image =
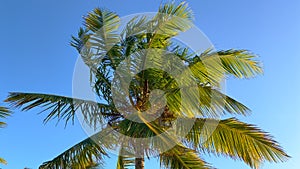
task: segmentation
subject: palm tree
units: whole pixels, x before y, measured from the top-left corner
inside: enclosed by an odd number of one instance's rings
[[[0,106],[0,118],[7,118],[5,117],[10,116],[10,112],[11,113],[7,108],[3,107]],[[7,126],[6,125],[6,123],[1,121],[0,122],[0,128]],[[2,158],[0,158],[0,163],[5,164],[7,164],[6,160],[5,160]]]
[[[220,79],[231,75],[237,78],[251,78],[263,72],[259,62],[255,60],[256,56],[246,50],[237,50],[233,49],[219,51],[207,50],[199,55],[174,39],[179,33],[189,30],[193,21],[192,12],[186,3],[166,3],[159,7],[158,14],[152,17],[141,16],[135,17],[129,21],[120,33],[117,31],[121,22],[118,15],[110,11],[96,8],[85,17],[84,27],[79,29],[78,37],[72,37],[71,45],[79,52],[85,64],[90,68],[91,76],[91,83],[94,91],[102,102],[99,102],[49,94],[27,93],[11,93],[6,101],[17,107],[23,106],[22,110],[29,110],[38,106],[42,106],[46,110],[50,112],[45,119],[45,123],[52,119],[64,120],[67,125],[70,121],[74,122],[75,113],[78,109],[91,126],[101,125],[102,129],[90,137],[78,143],[51,160],[43,163],[39,168],[87,168],[96,163],[101,164],[108,155],[108,150],[118,146],[120,153],[117,164],[117,169],[123,169],[134,165],[136,169],[144,169],[144,158],[157,153],[162,167],[174,169],[201,168],[214,168],[201,158],[201,154],[223,155],[235,159],[240,159],[253,168],[258,168],[263,161],[278,162],[284,161],[289,157],[275,140],[267,133],[253,125],[242,122],[235,118],[231,118],[220,120],[216,117],[227,115],[248,115],[250,111],[246,106],[218,90]],[[191,77],[186,77],[194,80],[197,84],[191,85],[190,81],[186,79],[185,90],[197,89],[197,93],[188,93],[186,98],[193,98],[199,93],[200,99],[191,100],[183,106],[181,87],[173,76],[171,76],[168,72],[153,68],[146,69],[136,73],[130,82],[128,92],[128,102],[114,102],[113,93],[114,84],[118,90],[123,80],[114,81],[112,76],[120,76],[117,72],[120,67],[132,69],[142,61],[131,59],[127,65],[123,61],[129,58],[140,58],[153,49],[156,53],[168,55],[170,53],[182,62],[185,68],[191,71]],[[166,104],[162,109],[162,114],[151,122],[145,121],[143,113],[153,106],[150,98],[151,92],[157,89],[164,91],[166,98]],[[166,135],[157,140],[150,139],[149,143],[128,141],[124,144],[124,138],[114,135],[109,136],[109,127],[116,131],[132,138],[150,138],[165,133]],[[176,71],[183,69],[179,66],[171,64],[169,60],[163,60],[159,57],[153,56],[151,61],[160,67],[166,67]],[[178,142],[167,129],[173,128],[177,131],[181,131],[188,127],[188,123],[178,123],[187,120],[192,120],[192,124],[187,133]],[[120,108],[130,102],[139,114],[133,117],[144,122],[142,123],[130,119],[131,115],[121,113]],[[159,148],[171,145],[168,150],[160,152]],[[212,101],[212,97],[216,97],[218,101]],[[104,136],[109,137],[109,141],[105,141]],[[177,125],[172,125],[179,118]]]

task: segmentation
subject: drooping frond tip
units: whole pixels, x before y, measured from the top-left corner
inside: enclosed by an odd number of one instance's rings
[[[258,56],[246,50],[239,50],[229,49],[231,50],[226,50],[218,51],[217,54],[222,62],[223,66],[227,73],[239,78],[250,78],[263,73],[262,64],[262,63],[255,59],[258,57]]]
[[[105,151],[103,147],[102,147],[96,143],[90,138],[88,138],[70,148],[50,161],[45,162],[38,168],[41,169],[46,169],[50,168],[52,169],[71,168],[78,169],[87,168],[91,168],[97,166],[96,164],[100,165],[103,161],[103,157],[108,155]]]
[[[120,115],[115,113],[114,109],[109,106],[105,104],[94,102],[89,100],[85,100],[74,98],[47,94],[29,93],[20,93],[16,92],[14,93],[10,93],[8,97],[5,101],[10,103],[13,107],[20,107],[24,106],[21,110],[26,111],[36,107],[41,107],[45,109],[41,112],[47,111],[51,111],[44,120],[44,124],[45,123],[52,119],[57,119],[58,121],[62,119],[65,120],[65,125],[71,120],[73,124],[74,122],[76,110],[80,110],[84,118],[89,121],[91,126],[95,126],[103,122],[104,118],[110,116],[115,117]]]
[[[290,156],[286,154],[280,146],[269,134],[265,132],[253,125],[241,122],[234,118],[231,118],[219,121],[214,119],[197,119],[191,131],[187,136],[187,140],[191,141],[201,151],[218,155],[223,155],[228,156],[234,159],[238,159],[242,160],[246,163],[253,168],[258,168],[263,161],[276,162],[282,162],[287,160]],[[211,135],[205,136],[200,136],[200,134],[206,134],[211,132]],[[203,140],[202,139],[203,143],[201,143],[201,138],[207,138],[207,140]],[[210,130],[215,129],[212,131]]]

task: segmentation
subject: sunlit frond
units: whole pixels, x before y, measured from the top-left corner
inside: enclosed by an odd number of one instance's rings
[[[4,161],[4,159],[0,157],[0,163],[1,163],[6,165],[7,163],[5,159]]]
[[[169,150],[160,154],[160,161],[161,165],[167,168],[172,169],[211,169],[212,167],[210,165],[200,158],[196,151],[193,150],[188,148],[181,145],[176,145],[176,146]]]
[[[157,14],[149,23],[148,30],[147,32],[153,32],[149,45],[149,48],[164,48],[170,45],[169,39],[177,35],[181,32],[183,32],[191,28],[192,22],[192,12],[188,7],[186,2],[183,2],[177,5],[174,1],[174,3],[169,3],[163,4],[161,5]]]
[[[120,23],[120,19],[118,15],[113,12],[103,9],[96,8],[90,13],[85,17],[85,26],[87,30],[91,31],[88,42],[86,45],[87,50],[93,49],[93,54],[92,56],[88,55],[85,55],[85,51],[81,51],[81,55],[83,59],[85,59],[92,60],[94,65],[93,66],[97,67],[101,60],[109,59],[112,65],[114,65],[114,52],[112,49],[120,40],[120,36],[117,32]],[[88,65],[89,67],[92,65]],[[107,57],[109,58],[104,58]]]
[[[134,17],[129,21],[127,22],[126,26],[121,33],[121,37],[123,38],[123,42],[124,40],[125,42],[126,38],[129,38],[133,36],[140,35],[146,33],[147,27],[149,23],[149,18],[146,16],[145,16],[141,15],[143,16],[138,16]]]
[[[258,168],[261,163],[265,161],[276,162],[280,162],[284,161],[289,157],[283,150],[275,140],[267,133],[261,130],[254,125],[248,124],[241,122],[234,118],[219,121],[214,119],[197,119],[192,129],[187,136],[187,140],[194,144],[201,152],[205,152],[212,153],[218,155],[223,155],[228,156],[234,159],[240,159],[242,160],[253,168]],[[207,134],[212,133],[212,136]],[[204,135],[199,135],[202,133]]]
[[[198,86],[199,93],[200,99],[200,108],[204,111],[206,112],[217,111],[213,113],[216,113],[217,117],[219,117],[223,115],[226,115],[226,113],[242,115],[246,115],[250,113],[250,109],[241,103],[232,98],[209,86]],[[208,117],[210,115],[204,114]]]
[[[250,78],[260,74],[263,72],[261,65],[261,63],[256,60],[257,56],[253,54],[246,50],[239,50],[231,49],[229,50],[223,50],[215,52],[209,52],[204,54],[200,56],[201,60],[203,60],[207,63],[208,63],[215,60],[215,63],[220,63],[226,73],[229,74],[233,75],[238,78]]]
[[[98,144],[93,141],[96,141],[91,138],[86,139],[67,150],[50,161],[45,162],[38,168],[41,169],[49,169],[47,168],[55,169],[59,169],[70,168],[79,169],[87,167],[100,162],[103,162],[103,157],[108,155],[105,151],[103,146],[102,148],[99,144]]]

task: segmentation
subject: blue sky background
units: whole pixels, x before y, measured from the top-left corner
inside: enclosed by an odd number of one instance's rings
[[[300,1],[296,0],[285,1],[281,0],[248,0],[244,1],[230,0],[223,1],[219,0],[190,0],[189,3],[195,14],[195,23],[210,39],[217,49],[227,49],[231,48],[248,49],[259,55],[265,70],[264,75],[248,80],[238,80],[231,78],[227,81],[227,93],[252,109],[252,115],[246,118],[242,117],[237,117],[247,122],[256,124],[266,131],[270,132],[275,138],[293,158],[285,163],[275,164],[265,163],[262,169],[294,169],[299,167],[300,163],[299,130],[300,104],[300,63]],[[158,0],[102,0],[1,0],[0,5],[0,52],[1,62],[0,71],[0,99],[4,100],[9,91],[36,92],[57,94],[71,96],[72,88],[72,77],[74,65],[78,55],[74,49],[69,46],[70,36],[76,33],[83,21],[82,16],[96,7],[104,7],[116,12],[122,16],[139,12],[156,12],[161,0]],[[0,168],[7,169],[20,169],[25,167],[36,168],[43,162],[51,159],[69,147],[85,138],[85,134],[78,123],[65,129],[62,123],[55,127],[55,121],[43,126],[42,121],[46,114],[37,115],[39,108],[28,112],[21,112],[17,109],[11,118],[7,118],[8,127],[0,130],[0,156],[6,159],[9,164],[5,166],[0,164]],[[235,168],[246,169],[250,168],[241,162],[224,158],[204,157],[216,167],[222,169],[230,169]],[[157,160],[146,161],[146,168],[158,168]],[[114,168],[114,155],[113,158],[107,161],[106,168]]]

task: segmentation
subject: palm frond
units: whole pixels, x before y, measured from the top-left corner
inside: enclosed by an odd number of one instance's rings
[[[10,116],[11,112],[11,110],[10,112],[7,108],[3,107],[0,106],[0,118],[7,118],[5,117]]]
[[[219,86],[221,81],[224,79],[225,75],[225,71],[220,60],[221,59],[212,59],[208,57],[201,57],[195,56],[187,60],[189,64],[189,66],[188,64],[189,69],[193,74],[193,75],[200,83],[205,84],[209,84],[213,86]],[[210,49],[208,49],[201,54],[204,55],[205,55],[209,53]]]
[[[148,24],[149,24],[149,18],[146,16],[136,16],[131,19],[131,20],[127,22],[126,26],[121,33],[121,36],[124,42],[127,38],[134,36],[144,34],[146,32]]]
[[[10,112],[7,108],[3,107],[0,106],[0,118],[7,118],[5,117],[10,116],[11,112],[11,110]],[[4,159],[0,157],[0,163],[1,163],[6,165],[7,163],[5,159],[4,161]],[[0,120],[0,128],[7,126],[6,125],[6,123],[5,122],[1,122]]]
[[[164,48],[169,45],[169,39],[177,35],[181,32],[183,32],[191,28],[192,22],[192,12],[187,5],[185,1],[179,4],[174,3],[170,3],[162,4],[159,8],[159,10],[156,16],[149,22],[148,31],[146,32],[153,32],[149,45],[149,48]]]
[[[51,169],[69,168],[74,167],[80,169],[80,168],[84,168],[93,164],[97,161],[98,161],[102,160],[103,156],[103,155],[107,155],[103,148],[101,147],[97,144],[90,138],[88,138],[69,149],[64,152],[50,161],[45,162],[38,168],[43,169],[53,168]]]
[[[78,52],[79,53],[80,53],[82,49],[87,42],[90,36],[89,35],[88,30],[84,29],[85,28],[80,28],[78,32],[77,37],[73,36],[70,38],[72,38],[72,42],[71,40],[70,45],[74,47]]]
[[[118,158],[117,165],[116,169],[127,169],[135,165],[135,158],[129,155],[130,154],[129,152],[127,156],[125,151],[127,151],[124,148],[125,145],[121,144],[123,145],[120,148],[120,150]]]
[[[4,161],[4,159],[0,157],[0,163],[1,163],[6,165],[7,163],[5,159]]]
[[[280,162],[284,161],[289,157],[283,150],[275,140],[267,133],[259,129],[255,125],[248,124],[241,122],[234,118],[231,118],[219,121],[214,119],[202,119],[198,118],[193,127],[189,133],[186,137],[188,141],[192,141],[190,142],[201,151],[211,153],[218,155],[223,155],[228,156],[234,159],[241,159],[246,163],[253,168],[258,168],[261,163],[265,161],[276,162]]]
[[[96,164],[100,167],[103,163],[103,159],[104,157],[108,157],[108,155],[105,150],[106,149],[111,149],[117,143],[117,139],[111,135],[108,134],[111,132],[111,129],[106,128],[88,138],[73,146],[59,155],[53,159],[49,161],[43,163],[39,168],[42,169],[46,169],[50,168],[54,169],[69,168],[79,169],[89,167],[95,166]]]
[[[11,103],[12,106],[17,107],[26,106],[22,108],[23,112],[39,106],[43,107],[45,109],[41,112],[45,111],[50,110],[50,112],[44,120],[44,123],[46,123],[50,120],[55,118],[59,121],[64,119],[66,124],[71,120],[74,124],[75,112],[79,109],[85,119],[91,126],[95,126],[105,124],[101,122],[103,122],[104,118],[108,118],[112,117],[121,116],[110,106],[105,104],[93,102],[93,101],[79,99],[61,96],[45,94],[29,93],[11,93],[5,101]]]
[[[198,88],[199,93],[200,97],[200,108],[204,111],[212,112],[212,110],[218,117],[219,117],[226,114],[227,113],[241,115],[246,115],[250,113],[250,109],[241,103],[234,99],[209,86],[203,86],[199,85]],[[213,111],[217,111],[218,112],[215,112]]]
[[[186,2],[182,2],[178,4],[175,2],[171,2],[173,3],[167,3],[160,6],[157,15],[155,19],[159,18],[158,19],[158,27],[157,33],[163,35],[163,34],[170,35],[176,35],[180,32],[183,32],[191,28],[193,18],[193,14],[192,11],[188,6]]]
[[[85,26],[87,30],[91,31],[88,42],[86,45],[87,50],[93,49],[92,56],[88,55],[84,56],[84,51],[80,51],[83,59],[88,59],[89,61],[93,61],[95,62],[93,66],[98,66],[96,65],[100,63],[100,60],[107,59],[104,57],[108,56],[110,61],[114,64],[113,54],[114,52],[112,50],[115,45],[120,42],[120,37],[118,33],[117,32],[119,25],[120,19],[118,15],[113,12],[103,9],[96,8],[90,13],[85,17]],[[92,65],[88,65],[89,67]]]
[[[12,112],[7,109],[8,108],[2,107],[0,105],[0,118],[5,118],[11,115]],[[5,122],[1,122],[0,120],[0,128],[3,127],[5,127],[6,123]]]
[[[189,100],[189,103],[187,103],[187,107],[185,110],[194,112],[194,116],[200,115],[203,117],[219,117],[228,114],[238,115],[242,115],[246,116],[250,113],[250,109],[241,103],[218,90],[213,88],[214,87],[208,86],[199,85],[194,87],[193,86],[185,87],[179,90],[180,89],[175,89],[167,90],[167,93],[171,93],[168,97],[169,99],[168,104],[169,102],[170,107],[176,105],[177,102],[181,104],[181,90],[184,90],[187,94],[191,93],[192,95],[194,90],[199,92],[199,98],[192,96],[189,95],[188,98],[198,98]],[[192,103],[197,104],[197,108],[200,109],[199,114],[196,113],[199,111],[192,111],[191,107],[194,107]]]
[[[261,65],[261,63],[254,59],[258,56],[251,53],[246,50],[239,50],[232,49],[228,50],[220,50],[222,51],[204,53],[204,54],[200,56],[201,59],[206,61],[207,64],[213,60],[217,60],[216,63],[220,63],[226,73],[229,74],[233,75],[238,78],[250,78],[262,73],[263,71]]]
[[[170,169],[211,169],[210,165],[200,158],[196,152],[196,151],[193,150],[188,148],[181,145],[176,145],[176,146],[169,150],[159,155],[161,166],[163,166]]]

